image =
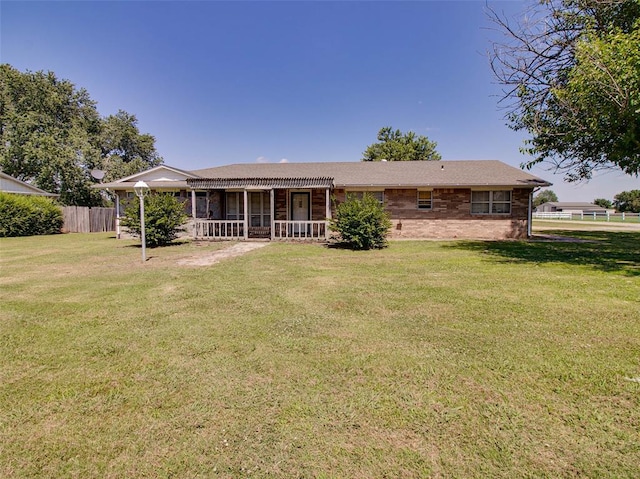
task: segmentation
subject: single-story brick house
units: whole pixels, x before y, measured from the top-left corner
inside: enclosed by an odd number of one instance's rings
[[[335,206],[350,194],[361,195],[367,191],[383,203],[392,220],[391,238],[523,238],[530,234],[532,194],[536,188],[551,186],[546,181],[499,161],[474,160],[466,161],[365,162],[276,163],[236,164],[191,171],[182,170],[164,165],[98,187],[107,189],[116,194],[116,205],[119,218],[122,199],[134,197],[133,186],[139,180],[145,181],[152,190],[171,192],[185,201],[185,206],[192,219],[192,233],[195,239],[244,239],[257,238],[303,240],[325,240],[329,234],[327,219],[335,215]]]

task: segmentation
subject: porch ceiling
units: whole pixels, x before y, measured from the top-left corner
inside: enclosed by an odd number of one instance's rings
[[[331,177],[310,177],[288,178],[270,178],[250,177],[248,178],[193,178],[187,179],[188,185],[194,189],[274,189],[297,188],[333,188],[335,180]]]

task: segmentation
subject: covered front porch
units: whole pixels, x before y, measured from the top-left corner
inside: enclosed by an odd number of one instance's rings
[[[269,178],[204,179],[198,178],[190,181],[192,206],[193,238],[200,240],[250,240],[254,239],[312,241],[326,241],[329,236],[329,220],[332,216],[330,195],[333,185],[333,178]]]

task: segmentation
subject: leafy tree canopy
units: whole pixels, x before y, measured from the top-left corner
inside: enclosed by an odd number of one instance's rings
[[[591,178],[593,171],[601,169],[618,169],[636,177],[640,172],[640,0],[547,0],[533,3],[522,21],[514,23],[491,10],[490,16],[506,40],[494,43],[491,59],[494,75],[504,87],[502,105],[506,107],[508,123],[513,130],[527,130],[531,136],[522,151],[533,157],[522,165],[528,168],[541,162],[550,163],[556,170],[564,172],[566,180],[573,181]]]
[[[556,194],[551,189],[547,189],[539,192],[533,199],[533,206],[536,207],[548,202],[557,202],[558,198]]]
[[[136,116],[131,114],[121,110],[115,115],[110,115],[103,120],[100,141],[101,156],[103,160],[103,167],[106,173],[105,182],[131,175],[162,163],[163,159],[157,153],[154,146],[155,138],[149,134],[141,134],[138,129]]]
[[[90,206],[100,205],[103,201],[101,194],[90,186],[97,181],[89,173],[95,169],[104,169],[108,180],[138,172],[161,163],[162,159],[155,150],[153,136],[140,134],[137,128],[135,117],[121,110],[117,115],[101,118],[96,108],[96,104],[85,89],[78,89],[70,81],[58,79],[53,72],[21,72],[6,63],[0,66],[0,168],[6,173],[47,191],[60,194],[62,204]]]
[[[629,212],[640,213],[640,190],[632,190],[630,191],[624,191],[614,196],[614,204],[617,211],[622,212]]]
[[[404,135],[399,129],[394,130],[390,127],[384,127],[379,130],[377,138],[378,142],[367,147],[363,154],[362,161],[380,161],[384,160],[393,161],[441,160],[441,156],[436,150],[437,144],[429,140],[426,136],[418,135],[410,131]]]

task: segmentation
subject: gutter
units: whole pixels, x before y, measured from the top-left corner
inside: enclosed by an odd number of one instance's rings
[[[535,193],[541,189],[541,187],[539,187],[531,190],[529,194],[528,208],[527,229],[527,238],[531,238],[532,236],[532,209],[533,197],[534,193]]]

